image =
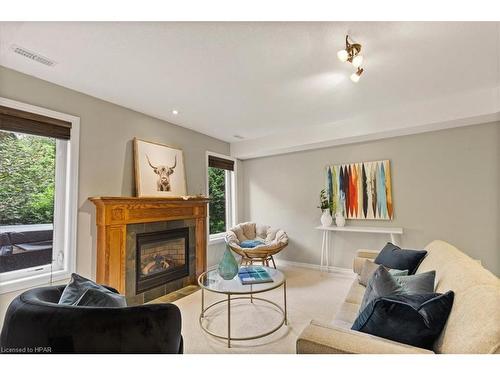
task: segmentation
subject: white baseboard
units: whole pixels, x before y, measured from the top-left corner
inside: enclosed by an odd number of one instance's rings
[[[320,265],[307,263],[295,262],[286,260],[274,259],[278,266],[281,265],[297,267],[302,268],[312,269],[320,271],[322,269],[326,270],[327,272],[335,274],[341,276],[350,277],[354,277],[355,273],[349,268],[345,268],[332,266],[326,267],[321,267]],[[211,266],[207,267],[207,271],[215,270],[219,266],[216,264]]]

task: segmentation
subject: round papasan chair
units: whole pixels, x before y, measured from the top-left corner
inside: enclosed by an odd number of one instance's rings
[[[273,256],[285,248],[288,244],[288,236],[284,230],[272,228],[270,226],[257,224],[253,222],[246,222],[239,224],[227,231],[225,239],[227,244],[231,249],[242,257],[242,264],[252,264],[255,262],[260,262],[264,265],[269,266],[269,261],[276,267]]]

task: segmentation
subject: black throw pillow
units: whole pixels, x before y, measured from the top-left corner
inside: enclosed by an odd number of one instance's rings
[[[82,296],[90,289],[113,295],[119,295],[115,293],[107,288],[77,274],[73,273],[70,281],[63,291],[63,292],[58,303],[68,305],[76,305]],[[90,295],[84,299],[82,303],[88,298],[90,301],[92,298],[96,299],[95,295]],[[120,297],[124,298],[123,296]]]
[[[432,350],[434,342],[436,341],[445,325],[452,307],[454,296],[454,291],[449,291],[443,294],[435,293],[403,295],[394,295],[378,298],[372,301],[368,305],[360,314],[354,323],[352,329],[358,331],[414,346]]]
[[[403,270],[407,269],[409,275],[415,274],[418,267],[428,252],[425,250],[411,250],[403,249],[389,242],[388,242],[380,252],[373,262],[389,268],[393,268]]]
[[[125,297],[119,294],[113,293],[109,291],[105,292],[95,289],[87,289],[86,292],[72,305],[80,306],[103,307],[125,307],[127,306]]]

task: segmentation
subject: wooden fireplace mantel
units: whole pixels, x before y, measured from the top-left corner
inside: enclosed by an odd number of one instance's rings
[[[206,223],[208,198],[201,196],[194,196],[190,197],[170,197],[166,198],[132,197],[90,197],[89,199],[96,207],[97,243],[96,282],[116,288],[121,293],[125,294],[126,240],[128,224],[145,223],[151,222],[194,219],[195,223],[196,273],[197,277],[206,270],[206,248],[207,244]]]

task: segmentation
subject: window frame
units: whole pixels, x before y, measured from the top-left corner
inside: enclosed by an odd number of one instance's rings
[[[226,182],[225,186],[226,192],[226,231],[224,232],[214,234],[210,234],[210,214],[209,205],[207,205],[207,224],[206,222],[208,244],[210,245],[223,242],[228,229],[236,225],[237,213],[237,159],[230,156],[209,151],[207,151],[205,159],[206,163],[205,171],[206,173],[206,195],[209,196],[209,176],[208,172],[209,164],[209,156],[213,156],[232,161],[234,162],[234,169],[232,172],[227,170],[225,171],[226,175]]]
[[[53,247],[62,249],[64,255],[63,260],[59,262],[59,256],[55,256],[51,264],[43,266],[34,267],[8,272],[0,275],[0,295],[15,291],[47,284],[52,282],[68,279],[76,269],[77,216],[78,212],[78,181],[80,118],[74,116],[2,97],[0,97],[0,105],[69,122],[71,123],[70,140],[62,140],[56,139],[56,185],[55,194]],[[66,176],[65,180],[57,179],[61,174]]]

